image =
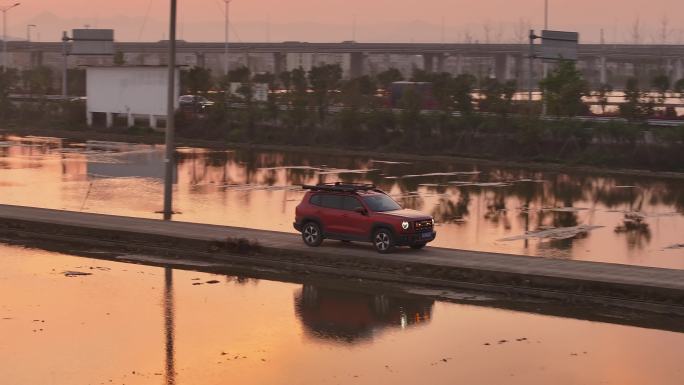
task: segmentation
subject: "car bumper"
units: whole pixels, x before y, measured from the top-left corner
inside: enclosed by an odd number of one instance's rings
[[[293,226],[296,230],[300,232],[302,231],[302,227],[301,223],[295,222],[293,222]]]
[[[417,244],[423,244],[428,243],[432,241],[436,238],[436,232],[434,231],[424,233],[402,234],[398,237],[396,244],[398,246],[409,246]]]

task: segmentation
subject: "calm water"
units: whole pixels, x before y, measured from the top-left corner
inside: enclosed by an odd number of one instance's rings
[[[438,223],[436,246],[560,258],[684,269],[684,181],[626,176],[600,176],[578,173],[542,172],[511,168],[484,167],[466,163],[415,162],[406,163],[362,157],[316,155],[299,152],[253,151],[211,151],[203,149],[181,148],[178,153],[175,210],[182,212],[174,220],[230,225],[291,232],[294,210],[304,193],[296,187],[303,183],[343,181],[372,182],[395,196],[402,204],[434,215]],[[11,136],[0,138],[0,203],[143,217],[158,218],[162,200],[163,147],[103,142],[69,143],[55,138],[24,138]]]
[[[328,289],[308,284],[292,284],[90,259],[0,244],[0,378],[3,385],[156,384],[160,385],[281,384],[522,384],[557,384],[680,385],[683,374],[684,334],[443,302],[422,298]]]

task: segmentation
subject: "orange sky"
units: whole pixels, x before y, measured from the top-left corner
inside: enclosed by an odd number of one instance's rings
[[[513,41],[530,23],[535,28],[541,27],[543,22],[543,0],[369,0],[233,0],[231,8],[234,25],[230,39],[240,41],[275,41],[290,40],[313,41],[337,41],[353,39],[353,19],[357,20],[356,41],[412,41],[455,42],[470,39],[482,42]],[[23,0],[21,6],[9,12],[9,36],[25,39],[27,23],[37,24],[38,28],[33,33],[33,38],[45,41],[58,39],[61,30],[82,27],[87,24],[96,27],[116,29],[116,39],[122,41],[150,41],[165,38],[169,0]],[[632,29],[638,16],[640,23],[640,38],[642,42],[661,41],[663,18],[668,16],[667,41],[673,43],[684,42],[684,23],[676,17],[684,12],[684,0],[656,0],[649,2],[633,0],[551,0],[550,26],[554,29],[580,31],[583,41],[598,41],[603,26],[607,41],[621,42],[634,40]],[[179,0],[179,35],[188,41],[223,41],[223,0]],[[2,6],[17,0],[0,0]],[[444,34],[441,27],[444,17]]]

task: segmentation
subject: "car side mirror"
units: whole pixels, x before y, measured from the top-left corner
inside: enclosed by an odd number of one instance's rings
[[[362,215],[367,215],[368,213],[367,209],[366,209],[362,207],[357,207],[354,211]]]

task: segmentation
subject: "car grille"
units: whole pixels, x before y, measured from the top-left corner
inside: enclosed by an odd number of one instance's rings
[[[419,221],[415,222],[414,226],[416,231],[418,231],[431,230],[433,226],[432,224],[432,220],[421,220],[423,221]]]

